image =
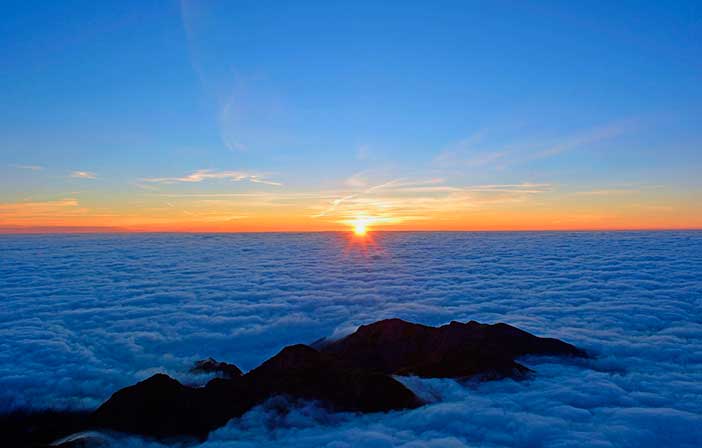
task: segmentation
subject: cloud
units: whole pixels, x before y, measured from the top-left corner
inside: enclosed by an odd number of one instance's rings
[[[494,164],[498,162],[502,162],[509,154],[508,150],[490,151],[477,151],[467,154],[465,149],[453,149],[443,150],[437,155],[433,161],[438,166],[455,168],[456,167],[476,168]]]
[[[96,179],[96,174],[91,172],[83,171],[73,171],[70,175],[70,177],[74,178],[87,179]]]
[[[503,160],[510,152],[503,148],[495,149],[486,144],[485,140],[488,134],[486,130],[482,130],[448,146],[439,152],[437,156],[433,159],[433,164],[445,168],[476,168],[494,164]]]
[[[281,186],[281,183],[272,181],[267,179],[262,175],[239,171],[225,171],[203,170],[198,170],[185,176],[179,177],[146,178],[141,180],[145,182],[171,184],[174,183],[196,183],[208,180],[224,179],[237,182],[244,181],[276,186]]]
[[[347,186],[357,188],[326,201],[324,205],[315,207],[314,218],[335,218],[337,222],[346,223],[362,216],[375,224],[390,224],[434,218],[440,213],[478,208],[496,204],[521,201],[530,196],[545,193],[551,190],[551,186],[547,184],[528,183],[479,185],[460,187],[445,185],[444,179],[438,178],[419,180],[397,179],[370,186],[359,180],[361,173],[351,177],[352,182],[346,181]]]
[[[451,321],[507,322],[540,335],[561,338],[591,351],[597,358],[581,362],[533,357],[522,361],[537,372],[533,380],[463,384],[448,380],[403,379],[408,385],[432,403],[412,411],[365,415],[327,413],[313,403],[275,401],[259,407],[211,435],[204,448],[261,446],[340,447],[364,446],[403,447],[479,446],[494,447],[699,447],[702,440],[702,257],[702,233],[693,232],[605,232],[481,233],[403,232],[374,234],[375,245],[352,247],[340,233],[297,234],[103,235],[3,236],[0,272],[0,407],[94,407],[119,388],[162,370],[190,384],[207,381],[186,373],[193,361],[210,356],[251,369],[289,343],[308,342],[392,315],[432,326]],[[135,438],[114,441],[113,446],[158,446]],[[537,187],[519,184],[527,191]]]
[[[553,156],[580,147],[617,137],[621,135],[631,128],[631,123],[617,123],[611,125],[595,128],[583,133],[565,139],[533,154],[531,158],[541,158]]]
[[[361,172],[353,175],[346,179],[344,183],[347,187],[354,188],[362,188],[368,186],[368,180],[365,172]]]
[[[632,129],[636,125],[632,120],[621,121],[590,129],[571,135],[560,136],[551,141],[534,142],[521,140],[513,137],[508,140],[493,138],[491,142],[486,138],[488,134],[484,130],[469,137],[449,145],[438,153],[431,162],[436,166],[443,169],[480,169],[488,168],[503,169],[509,166],[558,155],[562,153],[621,136]]]
[[[11,166],[15,168],[27,170],[36,171],[40,171],[44,169],[44,167],[39,165],[27,165],[17,164],[13,164],[9,166]]]
[[[512,184],[491,184],[470,186],[463,189],[464,191],[485,192],[515,192],[529,194],[534,194],[543,193],[551,190],[551,184],[539,183],[522,182],[524,183]]]
[[[61,231],[65,225],[63,223],[66,218],[78,218],[86,216],[88,210],[80,205],[77,199],[73,198],[66,198],[57,200],[41,201],[9,202],[0,203],[0,226],[4,232],[9,232],[13,233],[22,229],[29,230],[45,227],[48,224],[58,225],[57,231]]]
[[[71,198],[51,201],[36,201],[0,203],[0,217],[7,219],[25,217],[32,217],[61,214],[73,213],[79,205],[78,200]]]
[[[600,189],[596,190],[580,191],[573,193],[574,195],[583,196],[604,196],[623,195],[627,195],[640,193],[640,190],[632,189],[617,188],[615,189]]]
[[[19,211],[23,210],[40,211],[60,209],[67,207],[73,207],[78,206],[78,200],[71,198],[52,201],[35,201],[7,203],[0,203],[0,211]]]

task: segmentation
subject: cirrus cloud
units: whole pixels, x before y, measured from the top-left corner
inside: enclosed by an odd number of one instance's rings
[[[40,165],[35,165],[17,164],[13,164],[9,166],[11,166],[15,168],[33,171],[40,171],[44,169],[44,167]]]
[[[74,178],[85,179],[95,179],[97,178],[96,174],[91,172],[85,171],[75,171],[71,172],[70,177]]]
[[[264,175],[241,171],[219,171],[202,169],[180,177],[168,177],[148,178],[142,179],[143,182],[160,183],[168,184],[177,183],[196,183],[208,180],[213,180],[222,179],[236,182],[247,181],[254,183],[277,186],[281,186],[281,183],[269,180]]]

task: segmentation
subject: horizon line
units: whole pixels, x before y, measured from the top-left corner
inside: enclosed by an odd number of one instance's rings
[[[10,230],[0,228],[0,236],[23,235],[80,235],[141,234],[277,234],[330,233],[353,233],[352,229],[324,230],[239,230],[235,231],[219,230],[137,230],[107,227],[103,228],[84,228],[74,227],[63,230],[35,229],[24,229]],[[415,229],[396,229],[368,230],[371,234],[382,233],[555,233],[578,232],[645,232],[702,231],[702,227],[678,227],[642,228],[576,228],[570,229],[566,228],[558,229]]]

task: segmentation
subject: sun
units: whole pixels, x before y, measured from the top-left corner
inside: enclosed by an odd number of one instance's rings
[[[367,232],[367,227],[366,223],[362,222],[355,222],[353,225],[353,230],[355,235],[360,236],[365,236]]]
[[[351,227],[355,236],[362,237],[368,233],[369,229],[368,227],[371,222],[371,219],[366,217],[358,217],[354,219],[347,222]]]

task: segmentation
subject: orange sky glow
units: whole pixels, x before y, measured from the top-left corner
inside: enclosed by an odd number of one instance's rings
[[[138,195],[107,199],[101,193],[90,193],[68,198],[34,201],[0,202],[0,233],[47,232],[258,232],[352,231],[361,222],[368,231],[434,231],[578,230],[659,229],[687,229],[702,228],[702,214],[693,197],[675,196],[665,191],[622,191],[565,192],[553,187],[524,185],[514,188],[475,188],[471,191],[456,189],[422,191],[410,186],[390,187],[369,193],[365,190],[330,193],[295,193],[253,194],[247,197],[229,196],[225,193],[209,193],[202,196],[166,197],[157,195]]]

